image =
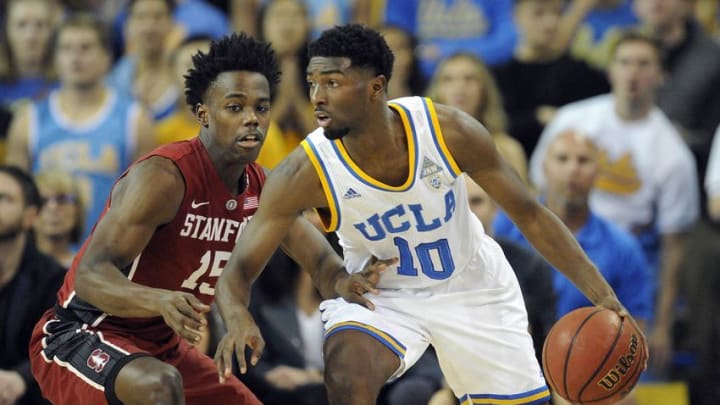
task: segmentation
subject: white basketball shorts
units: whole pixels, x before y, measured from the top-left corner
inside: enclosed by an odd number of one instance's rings
[[[461,404],[484,404],[517,405],[541,404],[549,401],[550,395],[535,355],[531,337],[528,332],[527,315],[517,279],[503,255],[492,261],[494,269],[487,269],[488,261],[483,261],[483,269],[476,268],[480,260],[439,285],[422,289],[381,290],[380,295],[367,295],[377,308],[373,311],[357,304],[351,304],[341,298],[323,301],[320,307],[325,324],[326,338],[342,330],[352,329],[367,333],[385,345],[401,359],[401,365],[391,379],[399,377],[417,361],[431,343],[435,347],[444,376]]]

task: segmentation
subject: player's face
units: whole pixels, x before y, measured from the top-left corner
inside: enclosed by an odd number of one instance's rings
[[[571,204],[585,204],[594,185],[598,170],[595,149],[588,139],[573,133],[565,133],[558,136],[548,149],[544,165],[547,188],[546,189],[548,199],[559,199]]]
[[[313,57],[308,64],[307,75],[311,103],[313,104],[318,125],[324,129],[326,138],[338,139],[350,132],[352,128],[357,126],[369,117],[369,109],[366,102],[369,93],[370,81],[373,77],[366,70],[352,68],[350,59],[343,57]]]
[[[437,97],[439,102],[455,107],[471,115],[475,116],[479,113],[482,101],[483,86],[479,72],[474,62],[467,58],[463,57],[458,57],[442,64],[440,69],[437,74]]]
[[[609,67],[609,77],[613,93],[621,101],[632,103],[652,103],[656,89],[662,84],[662,72],[658,54],[653,46],[643,41],[631,41],[619,45]]]
[[[219,74],[214,82],[208,89],[205,98],[206,102],[198,107],[198,116],[200,120],[207,129],[203,131],[210,134],[211,148],[220,150],[231,161],[240,161],[246,163],[256,160],[266,136],[270,121],[270,93],[269,84],[265,76],[257,72],[243,71],[230,71]]]
[[[65,85],[82,87],[95,85],[103,79],[109,67],[110,60],[108,52],[103,48],[97,33],[93,29],[84,27],[67,27],[60,31],[55,50],[55,67],[61,82]]]
[[[15,1],[8,11],[7,22],[7,33],[9,44],[14,56],[20,63],[35,62],[40,61],[43,57],[47,48],[52,29],[52,12],[48,5],[42,1]]]
[[[23,199],[21,187],[12,177],[4,173],[0,173],[0,242],[13,238],[25,230],[26,220],[26,208]]]
[[[523,37],[523,40],[533,48],[546,48],[552,46],[557,32],[558,23],[561,17],[563,5],[561,0],[533,0],[522,2],[515,7],[514,17]]]

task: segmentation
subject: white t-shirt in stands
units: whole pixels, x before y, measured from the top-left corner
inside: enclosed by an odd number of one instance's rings
[[[600,174],[590,200],[591,207],[598,214],[629,230],[654,224],[661,234],[683,231],[697,220],[699,213],[699,186],[694,159],[689,149],[669,120],[659,108],[654,107],[644,119],[633,121],[624,121],[615,113],[612,95],[607,94],[572,103],[560,109],[555,117],[545,129],[531,158],[530,167],[531,180],[541,189],[545,186],[542,164],[547,147],[555,136],[568,129],[578,130],[594,141],[599,149]]]

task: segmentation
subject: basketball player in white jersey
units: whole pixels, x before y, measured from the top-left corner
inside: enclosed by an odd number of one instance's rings
[[[261,207],[240,238],[219,281],[216,296],[221,308],[247,305],[249,287],[303,209],[316,208],[327,230],[337,232],[344,251],[347,272],[358,272],[367,260],[400,258],[381,274],[370,303],[350,297],[324,301],[321,306],[327,335],[324,350],[326,384],[331,404],[374,404],[382,384],[406,371],[431,343],[435,348],[446,380],[462,404],[547,404],[550,398],[527,331],[527,317],[517,280],[498,245],[487,235],[469,207],[462,172],[466,173],[495,199],[548,261],[568,276],[593,303],[629,316],[612,290],[563,225],[529,193],[517,175],[499,155],[490,135],[480,123],[458,110],[417,97],[387,101],[386,91],[394,57],[380,34],[355,24],[327,30],[310,45],[307,78],[319,127],[269,177],[261,197]],[[234,350],[242,356],[249,319],[240,316],[227,321],[228,332],[219,346],[216,361],[221,373]],[[348,276],[337,274],[338,281]]]

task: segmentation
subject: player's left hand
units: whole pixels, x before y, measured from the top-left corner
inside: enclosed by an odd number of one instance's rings
[[[244,374],[247,370],[245,351],[246,346],[252,349],[250,361],[251,365],[256,365],[265,347],[265,343],[257,326],[254,320],[245,307],[239,319],[240,320],[231,324],[227,323],[228,331],[218,344],[214,359],[217,367],[220,383],[224,383],[228,377],[232,374],[232,357],[235,353],[240,369],[240,373]]]
[[[595,305],[617,312],[616,313],[622,318],[628,320],[634,325],[636,330],[640,333],[642,338],[645,342],[644,349],[645,347],[643,370],[647,369],[649,357],[649,343],[643,330],[614,294],[605,298]]]
[[[375,309],[374,304],[363,295],[368,292],[374,294],[378,294],[376,287],[379,281],[381,273],[389,267],[397,263],[399,259],[397,257],[389,259],[379,259],[373,256],[368,262],[363,270],[359,272],[347,275],[336,282],[335,289],[336,293],[346,301],[359,304],[364,306],[371,310]]]

